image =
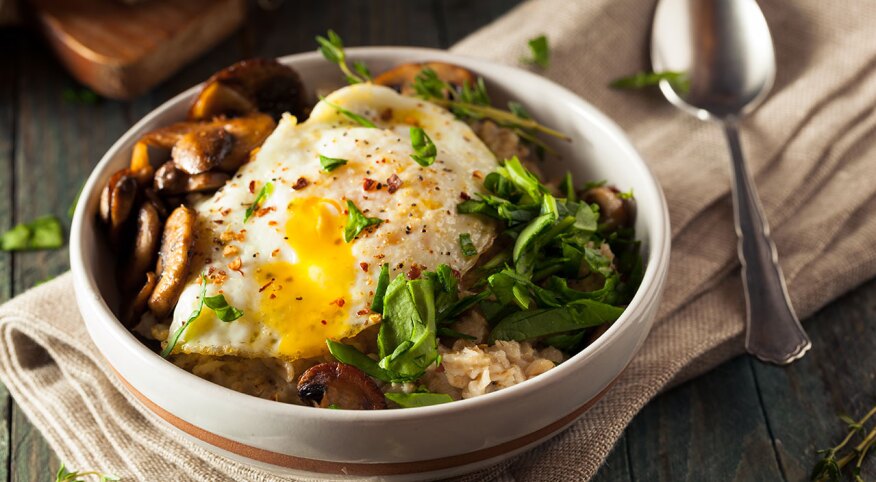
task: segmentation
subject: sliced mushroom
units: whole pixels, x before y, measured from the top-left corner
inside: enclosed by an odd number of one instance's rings
[[[170,149],[179,141],[182,136],[186,134],[199,125],[198,123],[188,122],[179,122],[152,131],[144,135],[141,139],[142,142],[151,146]]]
[[[189,177],[186,184],[186,193],[205,192],[209,192],[214,191],[222,187],[231,177],[228,173],[211,171],[198,174]]]
[[[441,62],[427,62],[425,63],[412,63],[402,64],[385,72],[373,79],[374,84],[391,87],[405,95],[410,95],[414,94],[413,84],[418,75],[426,68],[433,70],[439,78],[459,88],[465,84],[474,85],[476,78],[473,73],[462,67],[452,64]]]
[[[191,175],[199,174],[210,170],[219,165],[232,150],[234,143],[234,136],[220,125],[204,125],[193,129],[182,135],[174,145],[171,152],[171,157],[178,168]]]
[[[155,263],[155,258],[161,241],[162,225],[158,211],[151,203],[145,202],[140,207],[137,220],[137,230],[130,259],[126,265],[122,277],[124,290],[129,291],[137,287],[145,275]]]
[[[150,188],[146,188],[143,192],[146,202],[149,202],[155,208],[161,219],[167,218],[168,213],[167,206],[164,200],[157,195],[154,189]]]
[[[248,114],[256,111],[268,114],[277,121],[285,111],[300,118],[304,117],[306,106],[304,87],[296,71],[272,59],[252,59],[239,62],[213,75],[199,94],[189,111],[189,120],[206,120],[221,115],[232,116]]]
[[[149,299],[153,292],[157,284],[158,278],[154,272],[148,272],[145,274],[146,282],[138,292],[124,317],[124,323],[126,327],[131,328],[136,325],[141,315],[145,312]]]
[[[189,176],[175,165],[173,161],[168,161],[156,170],[153,181],[153,186],[156,192],[162,195],[172,195],[184,193],[188,183]]]
[[[620,196],[620,192],[615,187],[599,186],[590,189],[583,193],[581,197],[585,202],[598,204],[600,209],[599,223],[606,232],[611,232],[623,227],[631,226],[635,218],[635,206],[631,199],[624,199]]]
[[[503,161],[515,156],[523,162],[527,162],[531,161],[531,150],[525,145],[521,141],[520,137],[511,129],[497,125],[496,123],[490,120],[480,120],[471,124],[472,130],[490,150],[495,155],[498,160]]]
[[[138,186],[134,177],[128,169],[123,169],[114,173],[110,178],[101,193],[100,202],[100,217],[108,225],[111,242],[116,243],[120,240],[124,224],[128,219],[136,203]]]
[[[352,366],[335,362],[328,362],[314,366],[305,371],[299,379],[297,386],[300,398],[322,408],[332,407],[354,410],[363,410],[386,409],[385,397],[373,380],[360,370]]]
[[[161,319],[168,315],[175,304],[180,294],[188,275],[192,249],[194,245],[195,212],[184,206],[179,206],[170,215],[165,223],[157,267],[159,278],[157,284],[148,301],[148,306],[157,318]]]
[[[148,185],[154,173],[154,168],[151,163],[150,158],[150,146],[146,143],[142,141],[138,141],[133,148],[131,158],[129,170],[141,185]]]
[[[276,123],[271,116],[264,114],[252,114],[246,116],[224,120],[216,120],[222,127],[234,137],[235,141],[233,147],[229,153],[218,166],[220,170],[233,174],[242,164],[246,162],[251,151],[260,146],[276,127]]]

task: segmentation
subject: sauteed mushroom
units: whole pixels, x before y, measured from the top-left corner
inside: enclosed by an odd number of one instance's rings
[[[155,273],[150,271],[146,273],[146,282],[138,292],[130,306],[124,318],[124,323],[126,327],[130,328],[136,325],[147,306],[150,297],[156,286],[158,279]]]
[[[174,145],[171,152],[171,156],[177,167],[191,175],[199,174],[210,170],[221,164],[231,151],[234,144],[234,136],[220,125],[206,125],[196,127],[181,136]]]
[[[471,127],[474,132],[500,161],[516,156],[523,162],[527,162],[531,161],[531,150],[521,142],[520,138],[513,130],[506,127],[502,127],[490,120],[481,120],[471,124]],[[531,167],[527,164],[527,168]]]
[[[455,86],[462,86],[463,84],[474,85],[476,78],[470,71],[457,65],[441,62],[428,62],[424,63],[412,63],[402,64],[381,74],[372,80],[376,84],[390,87],[406,95],[414,94],[413,83],[419,74],[426,68],[433,70],[439,78]]]
[[[276,123],[271,116],[264,114],[252,114],[246,116],[224,120],[215,121],[221,124],[223,128],[233,136],[235,140],[234,144],[230,152],[218,166],[219,170],[233,174],[248,158],[251,151],[257,147],[261,146],[264,141],[275,129]]]
[[[190,260],[194,242],[195,213],[190,209],[184,206],[179,206],[171,214],[166,221],[163,234],[156,271],[159,277],[157,284],[148,301],[149,308],[159,319],[167,316],[173,308],[182,289],[189,270]]]
[[[613,231],[621,227],[626,227],[631,225],[635,218],[635,206],[632,200],[622,198],[619,191],[616,188],[604,186],[598,186],[585,191],[581,197],[585,202],[598,204],[600,209],[599,223],[604,226],[604,229],[609,232]]]
[[[303,373],[299,380],[297,385],[299,396],[303,401],[308,401],[321,408],[326,408],[331,406],[344,409],[363,410],[386,409],[385,397],[372,379],[360,370],[352,366],[335,362],[329,362],[313,366]]]
[[[175,195],[185,192],[188,181],[188,175],[176,166],[175,162],[168,161],[156,170],[154,175],[153,186],[156,192],[163,195]]]
[[[150,203],[145,201],[140,207],[137,220],[137,231],[131,256],[122,276],[125,291],[132,290],[141,282],[145,274],[154,263],[161,239],[162,225],[157,209]]]
[[[306,104],[304,96],[305,89],[298,75],[294,70],[272,59],[252,59],[239,62],[217,73],[208,80],[189,111],[189,120],[205,120],[221,115],[235,116],[252,113],[257,111],[269,114],[273,119],[278,120],[285,111],[300,118],[304,117]]]
[[[100,204],[100,215],[102,219],[109,227],[110,238],[113,243],[119,241],[123,226],[129,217],[135,205],[137,196],[137,182],[128,169],[122,169],[112,175],[101,193]]]

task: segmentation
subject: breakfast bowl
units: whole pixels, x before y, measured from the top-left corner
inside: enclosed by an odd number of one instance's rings
[[[595,404],[620,376],[646,338],[655,319],[668,268],[670,245],[669,216],[662,192],[652,173],[614,122],[568,90],[528,71],[430,49],[391,47],[348,48],[347,55],[379,72],[406,62],[440,61],[462,66],[483,77],[494,99],[520,101],[534,118],[569,137],[571,142],[551,142],[558,155],[539,166],[551,178],[568,171],[582,179],[605,179],[622,190],[636,193],[635,233],[640,241],[644,269],[639,288],[615,323],[582,350],[545,373],[519,384],[480,396],[443,404],[399,410],[322,410],[258,398],[214,384],[176,366],[145,345],[120,321],[120,298],[113,256],[97,216],[102,188],[113,173],[127,165],[137,140],[145,133],[185,118],[199,86],[185,91],[149,113],[112,146],[89,177],[76,210],[70,238],[71,263],[79,307],[94,344],[129,392],[174,429],[213,452],[272,473],[328,479],[356,477],[414,480],[452,476],[488,467],[549,439],[574,422]],[[344,84],[336,67],[315,52],[288,56],[277,60],[299,72],[309,99]]]

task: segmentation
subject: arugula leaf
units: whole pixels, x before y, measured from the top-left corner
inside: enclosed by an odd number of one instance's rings
[[[420,377],[430,365],[438,359],[435,313],[434,284],[429,277],[408,281],[403,275],[399,275],[388,287],[384,300],[384,313],[378,336],[378,346],[381,359],[378,365],[382,368],[396,374],[399,380],[414,380]]]
[[[563,307],[547,309],[538,309],[513,313],[500,321],[493,329],[489,338],[490,343],[500,340],[524,341],[577,330],[615,321],[623,313],[623,308],[610,305],[592,300],[583,299],[571,303]]]
[[[437,149],[435,145],[422,128],[416,127],[410,127],[410,134],[411,141],[414,152],[411,156],[420,166],[427,167],[434,163],[437,155]]]
[[[340,362],[349,365],[353,366],[361,370],[369,376],[388,383],[393,381],[395,377],[392,373],[379,367],[377,362],[361,352],[354,347],[327,339],[326,343],[332,356]]]
[[[61,224],[57,218],[51,215],[38,217],[29,223],[21,223],[15,226],[0,237],[0,250],[9,251],[52,249],[60,248],[63,244],[63,237]]]
[[[642,71],[629,76],[616,79],[609,84],[611,88],[620,89],[641,89],[647,87],[659,85],[661,81],[666,80],[675,90],[683,93],[689,90],[689,80],[685,73],[672,71],[658,72]]]
[[[577,332],[562,333],[544,338],[544,343],[563,351],[570,352],[575,350],[581,344],[588,332],[585,328]]]
[[[467,257],[475,256],[479,253],[473,244],[471,239],[471,235],[468,233],[461,233],[459,236],[459,242],[463,255]]]
[[[337,33],[332,30],[328,30],[327,37],[319,36],[315,38],[319,46],[319,50],[327,60],[338,65],[342,72],[343,72],[348,83],[352,84],[365,82],[371,79],[370,73],[365,65],[360,62],[354,62],[352,71],[346,63],[346,55],[344,51],[344,46],[341,38]]]
[[[319,155],[319,158],[322,169],[328,172],[330,172],[337,168],[346,164],[350,161],[338,158],[332,158],[321,155]]]
[[[219,319],[224,322],[230,322],[239,318],[243,315],[242,311],[228,304],[223,294],[217,294],[217,295],[205,298],[204,303],[206,306],[214,311]]]
[[[245,212],[244,223],[246,223],[251,216],[259,209],[263,201],[269,196],[273,193],[274,186],[272,182],[267,182],[259,191],[256,196],[252,204],[247,208]]]
[[[549,66],[550,52],[547,38],[544,34],[528,41],[528,45],[531,52],[531,58],[522,59],[526,63],[533,64],[545,69]]]
[[[348,200],[347,202],[348,216],[344,232],[344,238],[345,242],[349,243],[365,229],[371,226],[376,226],[382,223],[383,219],[366,217],[355,205],[352,201]]]
[[[394,402],[403,408],[410,408],[434,405],[452,402],[453,400],[450,395],[438,393],[424,393],[420,392],[408,393],[395,393],[392,392],[384,394],[386,398]]]
[[[574,227],[579,230],[588,233],[593,233],[597,231],[599,214],[589,205],[583,202],[579,207],[575,214],[575,220]]]
[[[505,160],[504,168],[510,181],[519,189],[529,197],[529,201],[533,203],[540,203],[542,195],[548,192],[547,188],[530,172],[523,167],[517,156],[513,156],[512,158]]]
[[[461,298],[439,311],[438,320],[437,318],[438,323],[443,323],[452,321],[457,317],[470,309],[490,295],[490,291],[482,291],[482,292]]]
[[[453,330],[444,326],[440,326],[437,330],[437,335],[444,337],[459,339],[463,339],[471,341],[478,339],[473,336]]]
[[[206,274],[201,274],[201,290],[199,296],[199,302],[197,308],[191,313],[189,317],[176,331],[168,340],[166,345],[160,354],[163,358],[167,358],[173,350],[182,334],[194,320],[199,317],[205,304],[207,283]]]
[[[372,122],[364,117],[358,114],[352,112],[337,105],[333,103],[328,101],[324,96],[319,96],[320,101],[324,102],[328,105],[333,108],[342,115],[364,127],[373,128],[377,128],[377,125]]]
[[[384,298],[389,282],[389,263],[384,263],[381,267],[375,292],[370,309],[373,312],[382,314]]]

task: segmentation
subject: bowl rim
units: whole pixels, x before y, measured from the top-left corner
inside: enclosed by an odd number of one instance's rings
[[[573,111],[572,117],[589,117],[593,123],[601,126],[604,132],[645,175],[645,179],[655,195],[659,216],[652,225],[649,237],[649,261],[639,288],[619,319],[603,334],[583,350],[549,371],[519,384],[480,396],[439,405],[393,410],[358,411],[354,410],[315,410],[310,407],[271,401],[233,390],[201,378],[177,366],[146,347],[119,321],[98,289],[94,274],[85,263],[83,239],[87,213],[93,204],[95,189],[112,160],[154,120],[180,104],[189,101],[202,86],[203,82],[189,88],[167,100],[144,116],[124,133],[106,152],[90,174],[82,191],[82,202],[77,203],[70,234],[70,260],[75,284],[96,302],[97,317],[124,352],[137,358],[144,368],[167,374],[167,380],[178,379],[177,384],[188,386],[187,391],[200,397],[221,397],[233,403],[252,408],[267,416],[294,417],[313,417],[342,422],[386,422],[446,416],[458,412],[482,408],[512,397],[525,395],[576,369],[604,350],[622,332],[632,328],[632,320],[659,297],[668,269],[670,246],[669,211],[664,194],[652,171],[617,124],[596,108],[573,92],[547,78],[516,67],[453,53],[439,49],[397,46],[347,47],[348,57],[396,58],[417,61],[435,60],[460,63],[477,71],[478,67],[492,70],[495,75],[506,74],[550,90],[553,97]],[[275,58],[286,66],[323,58],[319,52],[305,52]],[[103,348],[97,347],[103,357]]]

